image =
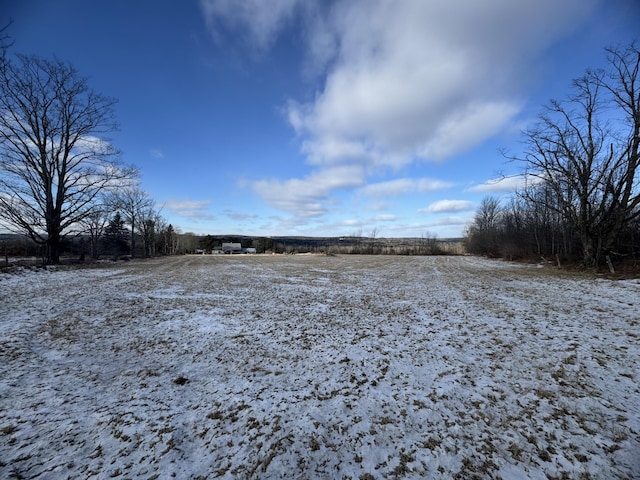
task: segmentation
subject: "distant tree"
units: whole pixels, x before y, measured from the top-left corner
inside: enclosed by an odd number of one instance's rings
[[[640,215],[640,188],[638,184],[638,170],[640,163],[640,50],[634,43],[625,48],[607,48],[609,69],[605,70],[589,70],[573,83],[573,93],[564,101],[552,100],[539,118],[538,124],[525,132],[526,154],[516,159],[524,162],[528,173],[537,177],[543,187],[551,190],[553,195],[537,195],[535,189],[525,192],[527,200],[533,203],[541,203],[547,208],[556,211],[576,234],[581,244],[583,264],[595,267],[600,261],[602,253],[610,250],[627,224]]]
[[[171,223],[165,226],[165,227],[160,229],[160,233],[159,237],[160,241],[159,248],[161,254],[168,255],[172,255],[176,254],[178,250],[179,238],[178,234],[175,230]]]
[[[363,253],[363,238],[362,229],[358,229],[358,230],[351,234],[349,238],[351,242],[352,246],[351,252],[357,254]]]
[[[118,153],[102,136],[116,128],[113,112],[114,100],[89,89],[87,83],[71,65],[58,60],[51,61],[33,56],[18,56],[15,63],[5,58],[0,69],[0,215],[13,230],[26,234],[37,243],[46,246],[46,262],[50,264],[60,263],[61,241],[67,233],[78,230],[79,222],[96,209],[95,200],[102,191],[133,175],[131,169],[122,169],[117,161]]]
[[[498,251],[498,229],[499,221],[502,211],[500,200],[495,197],[490,196],[482,199],[474,217],[474,221],[469,227],[467,233],[467,248],[470,252],[484,254],[497,255]]]
[[[159,212],[151,205],[141,209],[140,209],[137,215],[137,229],[142,239],[144,256],[148,258],[156,255],[156,238],[163,226],[164,221]]]
[[[114,192],[110,201],[113,206],[122,212],[122,216],[130,228],[130,256],[136,257],[136,236],[139,229],[144,228],[140,223],[142,218],[147,210],[153,208],[154,203],[150,195],[138,186],[128,186]]]
[[[367,249],[367,253],[372,254],[376,254],[380,253],[379,245],[378,232],[378,228],[373,228],[369,234],[368,241]]]
[[[90,254],[92,258],[97,259],[99,258],[100,250],[100,241],[103,235],[105,228],[109,221],[111,213],[111,208],[106,204],[102,203],[101,206],[99,205],[84,217],[81,222],[84,227],[85,232],[89,235],[89,244]]]
[[[201,237],[192,232],[181,233],[176,230],[177,240],[176,250],[175,253],[193,253],[196,249],[200,248]]]
[[[113,256],[119,256],[124,254],[129,250],[129,246],[127,243],[127,231],[125,227],[125,223],[119,212],[116,212],[105,228],[102,240],[104,251]]]
[[[199,238],[198,247],[196,248],[198,248],[205,251],[206,252],[211,252],[216,245],[216,241],[211,235],[207,235]]]
[[[441,255],[445,253],[438,239],[437,234],[426,233],[422,236],[418,253],[424,255]]]
[[[261,237],[257,239],[256,246],[257,253],[264,253],[268,251],[272,251],[273,249],[273,241],[271,238],[265,237]]]
[[[490,231],[496,228],[501,210],[500,201],[497,197],[490,196],[482,199],[474,218],[474,223],[480,231]]]

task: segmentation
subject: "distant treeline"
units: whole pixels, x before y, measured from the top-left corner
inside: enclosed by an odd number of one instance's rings
[[[308,253],[334,255],[339,254],[404,255],[456,255],[464,253],[463,239],[411,238],[385,238],[354,236],[336,237],[290,237],[284,236],[272,237],[233,235],[197,235],[193,233],[179,233],[170,228],[166,228],[156,233],[153,238],[153,248],[149,247],[149,240],[145,241],[142,235],[136,235],[138,241],[134,243],[135,252],[131,248],[131,234],[117,221],[103,231],[98,240],[89,235],[82,235],[65,239],[61,246],[61,252],[65,257],[78,260],[99,259],[118,259],[122,258],[190,254],[211,254],[221,252],[223,243],[239,243],[243,249],[252,248],[259,254],[269,253],[276,254],[301,254]],[[43,246],[39,245],[26,236],[14,234],[0,234],[0,252],[3,256],[40,259],[45,254]]]
[[[381,238],[374,236],[365,237],[356,235],[339,237],[310,237],[288,236],[261,237],[232,235],[217,235],[195,236],[191,234],[184,234],[182,244],[186,248],[185,253],[193,253],[197,251],[207,253],[219,251],[224,243],[240,243],[243,248],[255,248],[257,253],[291,254],[312,253],[337,254],[371,254],[424,255],[463,254],[462,239],[452,239],[440,240],[436,238]]]

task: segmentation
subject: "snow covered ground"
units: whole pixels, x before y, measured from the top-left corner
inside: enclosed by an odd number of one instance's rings
[[[193,256],[120,264],[105,268],[0,274],[0,478],[58,479],[63,478],[387,479],[394,478],[589,479],[640,478],[640,281],[592,279],[470,257],[268,256]]]

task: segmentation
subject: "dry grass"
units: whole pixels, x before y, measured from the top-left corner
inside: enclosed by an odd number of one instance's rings
[[[7,294],[0,305],[10,316],[0,324],[4,338],[0,358],[7,371],[0,384],[0,447],[5,454],[0,463],[0,477],[45,475],[78,477],[283,478],[492,478],[536,475],[551,478],[631,478],[639,465],[633,459],[639,445],[637,436],[639,335],[638,284],[556,274],[548,270],[464,257],[273,256],[211,257],[200,256],[127,263],[113,269],[28,273],[20,280],[0,279]]]

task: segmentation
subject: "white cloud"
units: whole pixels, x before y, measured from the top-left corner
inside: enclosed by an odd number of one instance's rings
[[[152,157],[158,159],[164,159],[165,157],[163,151],[159,149],[151,149],[149,152]]]
[[[440,218],[431,222],[426,223],[424,227],[431,228],[436,227],[461,226],[469,224],[472,218],[471,216],[465,217],[450,216],[448,217]]]
[[[263,53],[272,46],[278,34],[294,21],[300,21],[305,51],[304,71],[315,75],[320,86],[312,101],[290,99],[282,109],[299,138],[302,152],[313,171],[304,178],[260,180],[252,183],[252,189],[274,208],[295,215],[289,222],[296,222],[301,218],[319,217],[330,211],[334,191],[362,187],[370,176],[405,167],[417,161],[442,161],[469,150],[515,124],[539,67],[541,54],[586,19],[600,0],[484,0],[452,0],[445,2],[418,0],[336,0],[332,2],[292,0],[199,0],[210,32],[217,38],[231,32]],[[439,190],[453,185],[428,179],[399,179],[365,186],[358,192],[374,197],[395,196],[410,192]],[[472,186],[471,191],[495,191],[509,182]]]
[[[517,102],[505,102],[488,102],[467,105],[463,111],[457,112],[452,112],[450,117],[441,122],[433,134],[422,146],[417,149],[417,154],[421,157],[434,160],[442,160],[450,157],[460,152],[465,151],[480,143],[505,127],[512,118],[519,112],[520,106]]]
[[[528,185],[534,185],[542,180],[531,175],[513,175],[489,180],[481,184],[473,186],[467,189],[466,191],[484,193],[508,193],[525,188]]]
[[[469,218],[452,216],[440,218],[424,225],[431,227],[436,226],[466,225],[469,221]]]
[[[191,200],[173,200],[165,203],[164,207],[171,210],[199,210],[208,208],[210,201],[208,200],[201,201]]]
[[[74,145],[74,153],[79,156],[86,154],[92,154],[93,152],[101,154],[112,154],[116,152],[112,144],[107,140],[95,136],[87,135],[79,138]]]
[[[353,219],[347,219],[336,222],[336,225],[342,227],[360,227],[364,225],[364,221],[363,220]]]
[[[446,213],[461,212],[473,210],[474,206],[473,202],[469,201],[461,200],[441,200],[435,202],[431,204],[427,207],[423,209],[418,210],[419,213]]]
[[[294,178],[283,181],[275,179],[255,181],[252,186],[255,192],[263,198],[268,204],[277,209],[292,213],[297,217],[316,217],[327,213],[330,200],[330,194],[334,191],[340,189],[350,189],[360,186],[364,179],[364,170],[359,166],[338,166],[317,171],[302,179]]]
[[[264,52],[270,47],[279,32],[293,16],[297,7],[302,2],[298,0],[271,0],[267,1],[259,0],[200,0],[200,5],[204,15],[207,26],[214,39],[221,41],[223,33],[229,26],[237,29],[244,33],[241,37],[245,39],[247,43],[257,48],[259,52]]]
[[[253,213],[246,213],[234,212],[230,210],[225,210],[224,214],[229,218],[231,219],[240,221],[258,218],[258,215]]]
[[[186,218],[195,219],[211,220],[214,217],[207,211],[210,204],[210,200],[192,200],[187,199],[183,200],[172,200],[164,203],[163,208],[171,211],[174,215]]]
[[[392,236],[417,237],[426,237],[449,238],[462,236],[463,227],[469,224],[472,218],[451,216],[439,218],[431,222],[422,222],[396,223],[386,226],[384,235]]]
[[[214,216],[209,213],[202,211],[188,211],[178,211],[174,212],[177,216],[190,219],[213,220]]]
[[[454,184],[447,182],[426,178],[419,178],[415,179],[409,178],[403,178],[371,184],[364,187],[359,191],[366,195],[376,197],[382,197],[397,196],[414,192],[419,192],[436,191],[452,187]]]
[[[315,164],[352,161],[356,154],[364,161],[378,165],[401,166],[416,159],[442,160],[472,147],[507,127],[520,110],[524,85],[528,83],[536,55],[577,24],[591,11],[597,0],[569,0],[559,5],[555,0],[517,1],[508,0],[429,2],[418,0],[391,2],[379,0],[352,0],[339,2],[319,20],[324,28],[310,29],[308,43],[315,46],[314,35],[322,47],[310,54],[320,62],[329,63],[324,86],[313,102],[302,104],[291,101],[287,107],[289,122],[305,140],[305,151]]]
[[[391,214],[382,214],[374,217],[371,219],[375,222],[379,221],[382,222],[389,222],[397,220],[399,218],[397,215]]]

